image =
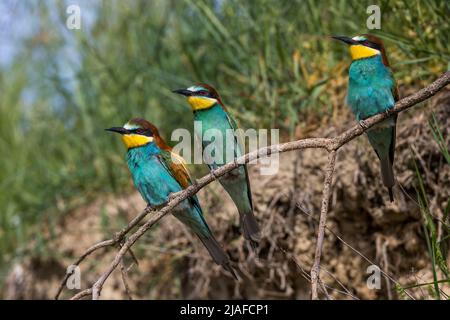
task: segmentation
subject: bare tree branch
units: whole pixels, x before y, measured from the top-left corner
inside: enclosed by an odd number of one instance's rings
[[[147,206],[144,211],[130,221],[127,226],[120,231],[115,234],[112,239],[103,241],[96,244],[87,249],[73,264],[74,266],[78,266],[81,262],[91,254],[99,249],[107,247],[113,246],[122,242],[125,235],[141,221],[148,213],[152,211],[152,206]],[[73,273],[75,269],[73,271],[66,274],[61,282],[55,297],[56,301],[58,299],[68,279]],[[131,250],[130,253],[137,264],[138,264],[137,260]]]
[[[340,242],[358,255],[371,265],[378,265],[373,261],[372,261],[366,256],[361,252],[352,246],[346,241],[338,234],[331,229],[325,224],[325,229],[334,235]],[[310,213],[305,210],[299,203],[295,203],[300,210],[300,212],[311,218],[313,222],[318,224],[319,220]],[[351,295],[351,292],[340,282],[338,278],[325,268],[321,269],[331,276],[346,292]],[[401,286],[400,283],[387,273],[380,269],[381,274],[382,274],[393,283],[398,286]],[[415,300],[413,296],[406,290],[404,292],[411,300]],[[353,298],[357,298],[354,295]],[[319,280],[320,282],[320,277]]]
[[[332,178],[335,166],[336,158],[336,151],[332,150],[329,154],[329,160],[326,172],[323,191],[321,209],[318,231],[315,253],[314,263],[311,269],[311,296],[312,300],[318,300],[318,286],[320,270],[320,262],[322,250],[327,217],[329,201],[331,190]]]
[[[75,295],[71,298],[69,299],[72,300],[79,300],[83,298],[84,297],[92,295],[92,290],[93,289],[90,288],[86,289],[82,291],[81,291]]]
[[[128,283],[128,268],[126,268],[125,264],[123,259],[122,258],[120,265],[120,269],[125,292],[128,297],[129,300],[133,300],[131,290]]]
[[[233,170],[243,163],[247,163],[256,159],[266,157],[274,153],[278,153],[309,148],[319,148],[327,150],[331,155],[330,159],[335,158],[336,152],[339,148],[363,133],[372,126],[382,121],[391,115],[405,110],[427,99],[450,83],[450,72],[445,72],[435,81],[426,87],[411,95],[398,101],[392,109],[387,112],[370,117],[364,121],[364,128],[358,124],[334,138],[311,138],[298,140],[262,148],[242,156],[236,159],[232,162],[226,164],[197,180],[195,183],[184,190],[172,195],[167,203],[158,211],[153,213],[149,219],[123,243],[123,245],[107,269],[98,279],[93,285],[91,289],[87,289],[72,297],[72,299],[79,299],[92,293],[92,299],[98,299],[104,284],[107,279],[120,263],[123,257],[135,242],[149,229],[164,216],[170,212],[177,205],[189,197],[195,194],[201,189],[213,181],[225,174]],[[136,217],[112,239],[101,242],[88,249],[75,263],[77,265],[93,252],[100,248],[114,245],[120,242],[130,230],[134,227],[146,216],[152,211],[148,206],[145,210]],[[325,220],[328,209],[328,199],[324,205],[324,199],[322,199],[322,204],[321,217],[323,213]],[[55,298],[58,298],[67,279],[70,275],[66,275],[65,279],[59,289]],[[316,249],[316,256],[320,264],[320,259],[321,249]],[[329,162],[329,169],[334,167],[334,160]],[[331,181],[333,168],[329,173],[329,177]],[[324,227],[319,228],[319,239],[321,229],[323,233]],[[324,192],[324,196],[331,191]],[[317,246],[322,244],[318,241]],[[316,281],[319,281],[317,272],[317,277]],[[321,268],[318,264],[317,268]],[[323,242],[323,236],[321,242]]]

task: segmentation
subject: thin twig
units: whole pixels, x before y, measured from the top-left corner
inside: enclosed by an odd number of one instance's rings
[[[129,268],[126,268],[125,264],[123,259],[121,260],[120,269],[121,273],[122,281],[124,285],[125,292],[128,297],[129,300],[133,300],[132,295],[128,282],[128,272]]]
[[[92,290],[93,289],[90,288],[86,289],[78,293],[71,298],[69,299],[72,300],[79,300],[83,298],[84,297],[92,295]]]
[[[326,225],[325,227],[327,231],[331,233],[341,242],[347,247],[358,255],[371,265],[377,265],[376,263],[371,260],[361,252],[355,248],[346,241],[339,235],[331,229]],[[385,277],[398,286],[403,288],[402,285],[386,272],[382,269],[380,267],[380,271]],[[304,208],[303,209],[299,203],[298,205],[297,205],[301,212],[311,218],[313,222],[318,223],[317,219],[310,213],[308,213]],[[413,296],[405,290],[405,293],[410,299],[415,300]],[[329,273],[325,268],[324,271],[328,272]]]
[[[360,299],[355,296],[346,288],[341,284],[341,286],[345,291],[340,290],[336,288],[330,286],[326,284],[320,279],[319,280],[320,288],[327,298],[329,300],[333,300],[333,299],[324,288],[326,288],[338,293],[348,296],[355,300],[359,300]],[[275,244],[278,249],[279,250],[289,259],[296,265],[296,267],[300,269],[300,273],[304,279],[311,283],[310,275],[300,264],[292,254],[286,252],[283,248],[276,244]],[[324,270],[328,272],[330,272],[325,269]]]
[[[96,244],[87,249],[73,264],[74,266],[78,266],[81,262],[91,254],[99,249],[115,245],[121,242],[127,233],[133,228],[149,213],[154,209],[150,206],[147,206],[144,211],[134,218],[120,231],[116,233],[112,239],[103,241]],[[72,272],[67,273],[61,282],[55,297],[56,301],[58,299],[69,277],[74,273],[74,268]],[[137,260],[133,252],[130,250],[129,252],[137,264],[138,264]]]
[[[329,294],[326,287],[321,279],[320,278],[318,279],[319,285],[324,293],[327,300],[333,300],[331,296]]]
[[[326,224],[331,188],[333,173],[335,168],[336,156],[336,151],[332,151],[329,155],[328,166],[327,166],[322,197],[322,201],[318,232],[315,253],[314,261],[313,265],[311,269],[311,296],[312,300],[318,300],[318,283],[320,274],[320,263],[323,244],[325,228]]]
[[[78,266],[83,260],[95,251],[101,248],[107,247],[112,245],[115,244],[114,240],[112,239],[110,240],[106,240],[96,244],[87,249],[72,265],[74,266]],[[61,282],[58,288],[58,290],[55,296],[55,299],[58,299],[69,277],[74,273],[75,269],[74,267],[71,272],[67,272],[65,276]]]
[[[384,272],[388,272],[389,268],[389,263],[387,255],[387,241],[386,239],[382,245],[382,253],[381,251],[383,262],[383,269],[386,271]],[[390,283],[389,279],[385,278],[386,282],[387,291],[388,295],[388,300],[392,300],[391,284]]]
[[[357,300],[359,300],[359,298],[358,298],[352,294],[352,293],[338,278],[331,272],[329,271],[324,267],[322,265],[320,270],[321,270],[325,271],[329,276],[333,278],[342,289],[350,296],[354,299]],[[319,276],[319,281],[321,281],[320,277]]]

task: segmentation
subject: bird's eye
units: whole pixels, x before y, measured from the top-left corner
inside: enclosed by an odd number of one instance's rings
[[[362,44],[367,47],[369,47],[377,50],[381,50],[379,45],[376,43],[371,42],[367,40],[365,40]]]
[[[139,128],[134,131],[138,134],[142,134],[146,131],[141,128]]]
[[[203,90],[201,91],[199,91],[198,94],[202,96],[207,96],[208,94],[208,92]]]

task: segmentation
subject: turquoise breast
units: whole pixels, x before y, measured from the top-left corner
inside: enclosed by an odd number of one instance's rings
[[[148,204],[156,206],[164,203],[171,192],[176,192],[181,190],[180,186],[177,183],[170,175],[162,164],[157,156],[160,151],[153,142],[145,146],[129,149],[127,155],[127,161],[135,186]]]
[[[362,120],[392,108],[395,103],[392,93],[395,84],[390,69],[383,64],[381,56],[379,55],[369,58],[356,60],[351,64],[349,72],[349,82],[347,99],[347,103],[350,107],[355,115],[358,121]]]
[[[216,104],[209,109],[196,111],[194,114],[194,120],[201,123],[201,128],[197,125],[195,134],[199,137],[204,137],[201,139],[204,149],[205,157],[208,157],[208,152],[206,152],[206,148],[211,148],[212,152],[216,159],[220,159],[219,161],[212,163],[208,161],[210,167],[214,169],[218,166],[225,164],[228,156],[231,162],[235,156],[235,151],[238,155],[242,152],[235,143],[235,138],[227,140],[227,130],[233,130],[229,122],[227,114],[219,104]],[[235,131],[228,131],[233,133]],[[227,155],[227,150],[229,151]]]

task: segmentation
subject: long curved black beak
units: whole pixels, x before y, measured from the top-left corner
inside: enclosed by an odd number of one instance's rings
[[[351,38],[344,36],[331,36],[332,39],[333,37],[333,39],[341,41],[349,45],[357,44],[359,43],[355,40],[354,40]]]
[[[186,96],[190,96],[194,93],[193,92],[187,89],[176,89],[178,90],[173,90],[172,92]]]
[[[126,134],[130,132],[126,129],[122,127],[111,127],[113,128],[104,129],[107,131],[115,132],[121,134]]]

